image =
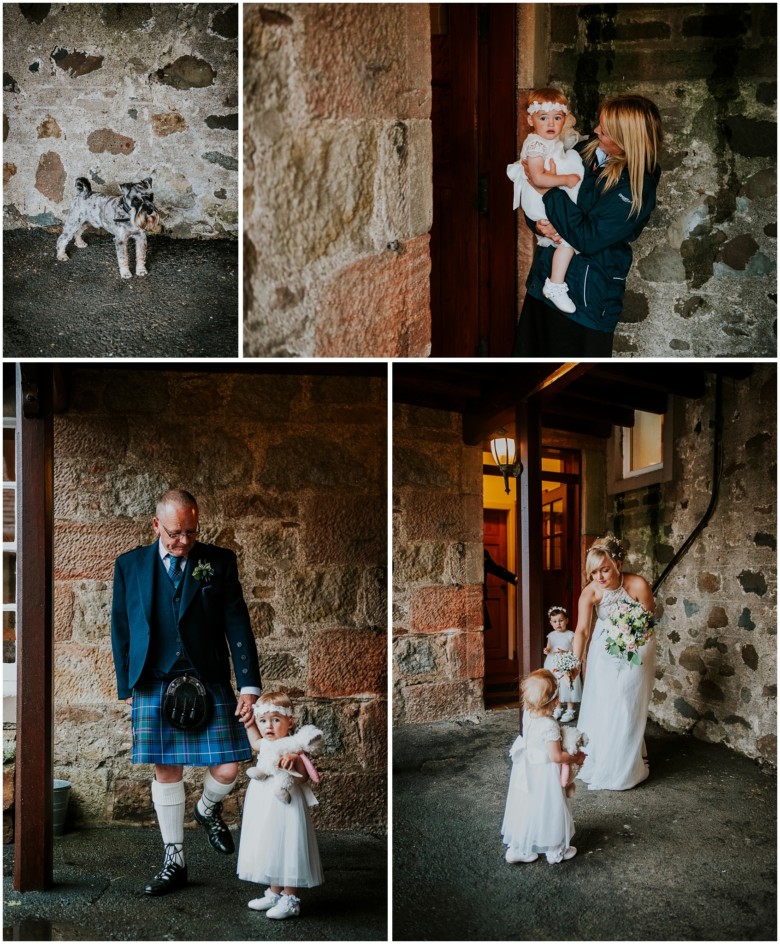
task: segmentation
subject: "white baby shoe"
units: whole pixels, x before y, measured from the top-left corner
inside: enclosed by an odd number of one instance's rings
[[[282,897],[280,893],[273,892],[271,888],[267,888],[263,897],[254,899],[248,902],[248,907],[253,910],[260,911],[266,911],[276,905]]]
[[[509,864],[522,863],[529,863],[537,860],[539,857],[538,853],[532,853],[528,855],[524,855],[512,851],[510,847],[506,852],[505,859]]]
[[[553,283],[547,278],[541,293],[549,300],[561,311],[568,313],[575,313],[576,307],[570,298],[568,293],[568,289],[565,283]]]
[[[553,718],[556,720],[560,719],[562,714],[563,714],[563,709],[560,705],[554,709],[553,716]]]
[[[560,720],[564,723],[572,721],[575,717],[575,713],[573,709],[567,709],[563,714]]]
[[[291,917],[298,916],[300,912],[300,899],[293,895],[289,895],[282,894],[278,903],[271,908],[266,913],[266,917],[274,919],[285,919]]]

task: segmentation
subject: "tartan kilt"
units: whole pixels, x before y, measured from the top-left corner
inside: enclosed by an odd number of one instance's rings
[[[234,716],[237,700],[231,687],[217,683],[203,682],[211,701],[211,716],[208,724],[200,729],[188,732],[177,729],[168,722],[162,711],[163,697],[169,681],[153,681],[139,684],[133,689],[132,714],[132,762],[170,765],[209,766],[252,759],[252,753],[243,724]]]

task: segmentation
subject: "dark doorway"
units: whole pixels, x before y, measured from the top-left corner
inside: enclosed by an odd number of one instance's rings
[[[516,701],[519,668],[515,648],[510,645],[508,593],[508,583],[493,574],[487,574],[485,582],[485,607],[486,611],[484,634],[485,660],[485,699],[487,705],[508,701]],[[508,511],[499,509],[483,509],[484,547],[494,562],[503,568],[507,568]]]
[[[543,596],[543,610],[545,617],[549,608],[554,605],[563,607],[568,611],[570,629],[574,630],[576,623],[576,607],[580,591],[579,500],[580,474],[580,453],[573,450],[543,449],[542,460]],[[543,638],[551,631],[545,623]]]
[[[516,226],[506,165],[514,159],[516,144],[516,12],[515,4],[432,4],[431,9],[432,57],[433,204],[431,298],[432,320],[432,357],[508,356],[511,352],[516,314]]]

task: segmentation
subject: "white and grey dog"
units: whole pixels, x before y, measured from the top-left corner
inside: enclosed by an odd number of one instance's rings
[[[87,247],[81,235],[89,224],[113,234],[121,278],[128,279],[132,277],[129,265],[128,243],[131,236],[136,242],[136,276],[144,276],[148,273],[145,265],[147,246],[146,232],[159,229],[159,216],[153,201],[151,176],[140,182],[120,184],[121,198],[93,193],[89,181],[81,176],[75,183],[77,194],[66,219],[61,236],[57,239],[57,260],[67,262],[66,246],[75,235],[75,245],[80,248]]]

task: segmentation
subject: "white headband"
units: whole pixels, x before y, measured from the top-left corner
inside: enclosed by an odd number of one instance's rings
[[[542,102],[534,101],[528,106],[527,111],[529,115],[531,115],[539,111],[545,112],[558,111],[568,114],[568,108],[565,104],[550,102]]]
[[[253,710],[257,718],[266,713],[277,713],[283,716],[292,717],[294,711],[286,706],[280,706],[268,701],[261,700],[255,703]]]

